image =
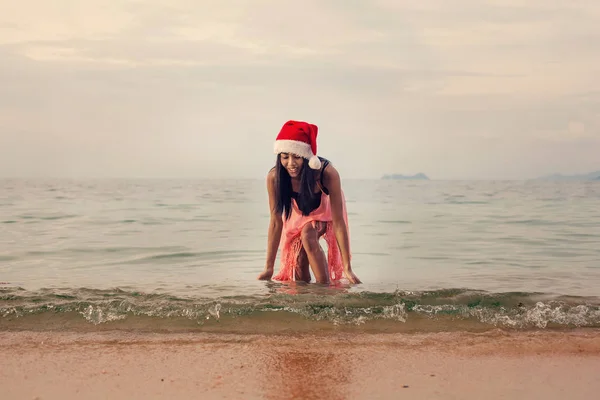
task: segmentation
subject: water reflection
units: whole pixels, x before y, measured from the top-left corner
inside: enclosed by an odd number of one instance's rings
[[[324,399],[333,400],[347,398],[347,386],[350,380],[350,368],[348,359],[338,352],[324,350],[320,351],[304,350],[292,350],[274,349],[273,353],[267,354],[264,392],[267,399]],[[307,341],[301,340],[300,344],[305,345]]]
[[[329,284],[308,283],[300,281],[298,282],[283,282],[269,281],[265,284],[270,294],[280,294],[297,295],[301,294],[324,295],[322,296],[344,294],[349,293],[353,286],[344,280],[342,281],[336,281]]]

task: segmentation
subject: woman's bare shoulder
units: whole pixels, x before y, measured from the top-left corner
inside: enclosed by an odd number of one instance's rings
[[[276,180],[276,171],[275,166],[268,171],[266,179],[268,184],[274,184]]]
[[[323,168],[322,174],[323,178],[327,181],[338,180],[340,179],[339,172],[331,162],[328,162],[324,169]]]

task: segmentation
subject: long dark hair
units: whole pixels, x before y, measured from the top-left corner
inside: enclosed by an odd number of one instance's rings
[[[314,189],[316,183],[317,171],[308,166],[308,160],[304,159],[300,174],[300,189],[297,195],[296,200],[299,209],[303,215],[308,215],[312,210],[311,206],[320,196],[320,192],[315,194]],[[281,163],[281,157],[279,153],[276,159],[276,182],[277,204],[276,208],[278,212],[284,213],[286,219],[289,219],[291,212],[291,201],[293,192],[291,178],[288,172]]]

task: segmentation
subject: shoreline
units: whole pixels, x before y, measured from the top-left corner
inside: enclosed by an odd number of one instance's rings
[[[125,399],[202,398],[287,399],[296,398],[329,399],[398,398],[403,394],[415,399],[498,399],[502,398],[593,399],[600,390],[597,372],[600,368],[600,329],[581,329],[560,332],[555,331],[513,332],[498,330],[481,333],[456,332],[371,334],[367,333],[293,334],[149,333],[131,331],[65,332],[0,331],[0,346],[3,350],[3,367],[0,371],[0,383],[4,392],[3,399]]]

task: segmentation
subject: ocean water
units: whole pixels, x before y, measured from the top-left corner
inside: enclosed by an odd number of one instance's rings
[[[0,180],[0,329],[108,329],[262,331],[270,330],[352,329],[382,331],[403,331],[513,329],[564,329],[600,326],[600,182],[478,181],[434,181],[346,180],[342,183],[348,203],[353,266],[363,285],[329,285],[265,282],[256,280],[264,265],[268,218],[267,194],[263,180],[12,180]]]

